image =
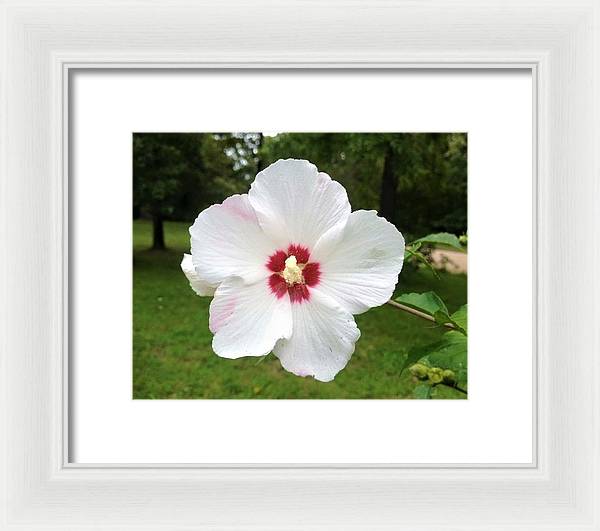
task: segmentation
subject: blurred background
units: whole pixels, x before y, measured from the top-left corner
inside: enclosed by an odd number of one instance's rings
[[[305,158],[345,186],[353,209],[373,209],[398,227],[408,242],[430,233],[447,232],[461,236],[467,233],[467,133],[133,133],[133,397],[137,399],[200,398],[410,398],[414,384],[409,373],[400,371],[409,349],[435,341],[443,332],[422,320],[384,305],[355,318],[362,334],[349,365],[332,382],[324,383],[286,373],[272,354],[265,358],[221,359],[212,352],[208,318],[210,299],[195,296],[179,266],[182,256],[190,247],[188,228],[201,210],[236,193],[246,193],[257,172],[280,158]],[[397,293],[436,291],[453,311],[467,302],[466,256],[434,248],[431,255],[439,270],[438,276],[417,264],[407,263],[399,278]],[[464,398],[459,392],[440,386],[435,388],[435,398]]]

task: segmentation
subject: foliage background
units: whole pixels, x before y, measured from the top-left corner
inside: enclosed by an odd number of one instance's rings
[[[256,358],[225,360],[212,353],[208,319],[209,299],[195,296],[179,267],[182,254],[189,251],[189,227],[200,211],[234,193],[246,193],[257,172],[279,158],[305,158],[346,186],[353,209],[374,209],[396,225],[408,241],[433,232],[467,233],[467,136],[463,133],[287,133],[268,136],[258,133],[137,133],[133,134],[133,398],[411,398],[415,383],[409,371],[401,371],[409,351],[440,339],[444,330],[384,305],[355,318],[362,334],[350,363],[330,384],[286,374],[272,354],[262,361]],[[437,291],[452,312],[467,302],[467,275],[441,272],[438,279],[429,270],[407,262],[400,276],[397,293]],[[465,398],[462,394],[446,386],[435,386],[432,398]]]

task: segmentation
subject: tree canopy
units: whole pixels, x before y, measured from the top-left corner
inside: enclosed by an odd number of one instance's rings
[[[133,138],[133,198],[134,215],[152,218],[154,222],[154,249],[165,248],[161,222],[166,219],[192,221],[200,211],[232,194],[246,192],[258,171],[280,158],[305,158],[345,186],[353,209],[373,209],[393,223],[408,237],[434,232],[467,233],[467,135],[463,133],[284,133],[267,136],[260,133],[134,133]]]

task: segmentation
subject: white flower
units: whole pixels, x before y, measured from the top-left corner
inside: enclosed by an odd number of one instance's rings
[[[230,196],[221,205],[214,205],[200,213],[191,228],[191,255],[185,255],[181,266],[197,295],[215,295],[210,307],[209,327],[213,334],[213,350],[221,357],[263,356],[273,351],[285,369],[299,376],[312,376],[321,381],[330,381],[348,363],[360,334],[352,315],[385,303],[392,294],[403,264],[404,240],[398,229],[374,212],[361,210],[352,213],[345,188],[307,161],[290,159],[278,161],[259,173],[247,194]]]

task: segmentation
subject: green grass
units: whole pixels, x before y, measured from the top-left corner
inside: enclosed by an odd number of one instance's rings
[[[443,331],[422,320],[386,305],[355,317],[361,333],[355,352],[346,368],[339,373],[333,382],[323,383],[310,378],[300,378],[284,371],[273,354],[259,363],[259,358],[223,359],[214,354],[211,348],[212,335],[208,328],[210,298],[195,296],[180,268],[182,253],[189,252],[188,223],[166,222],[165,234],[168,251],[150,251],[152,225],[140,219],[133,224],[134,265],[133,270],[133,398],[138,399],[260,398],[356,398],[411,398],[414,384],[407,370],[400,376],[400,370],[408,349],[413,346],[428,344],[439,339]],[[397,293],[435,290],[446,302],[451,312],[467,301],[467,277],[442,273],[440,281],[424,271],[416,271],[407,267],[400,276]],[[462,394],[443,386],[434,388],[434,398],[465,398]]]

